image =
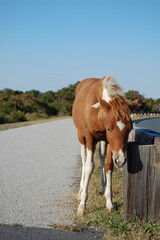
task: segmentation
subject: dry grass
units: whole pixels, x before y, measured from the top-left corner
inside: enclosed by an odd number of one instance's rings
[[[22,225],[18,223],[14,223],[10,225],[13,227],[22,227]]]
[[[57,117],[53,117],[46,119],[42,119],[30,121],[19,122],[13,123],[0,124],[0,131],[3,131],[15,128],[22,127],[35,124],[44,123],[58,120],[72,118],[70,117],[65,116],[63,117],[59,117],[55,116]]]
[[[64,225],[55,224],[52,224],[48,226],[55,229],[67,230],[65,231],[76,232],[81,232],[82,230],[82,229],[76,226]]]
[[[139,120],[143,119],[141,120],[146,119],[155,118],[159,118],[160,116],[160,114],[155,115],[157,116],[144,116],[140,117],[142,116],[134,117],[132,119],[133,121],[138,120]]]

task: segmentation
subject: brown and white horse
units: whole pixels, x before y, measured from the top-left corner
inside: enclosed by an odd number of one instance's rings
[[[76,90],[76,95],[72,110],[73,120],[78,132],[78,138],[81,144],[82,172],[82,176],[80,184],[79,198],[81,199],[77,212],[80,215],[84,215],[86,207],[86,202],[88,195],[88,187],[90,178],[94,168],[94,163],[93,156],[97,142],[101,141],[99,148],[99,155],[101,163],[101,177],[102,191],[105,192],[106,202],[106,207],[110,212],[113,208],[112,197],[112,177],[113,163],[118,168],[122,168],[126,160],[126,147],[129,133],[132,128],[132,122],[130,118],[131,113],[139,103],[138,99],[130,103],[126,99],[122,90],[116,82],[113,76],[108,75],[100,79],[94,78],[86,79],[79,83]]]

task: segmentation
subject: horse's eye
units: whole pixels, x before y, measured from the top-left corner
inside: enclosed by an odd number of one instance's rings
[[[109,131],[107,132],[111,132],[111,129],[110,128],[106,129]]]

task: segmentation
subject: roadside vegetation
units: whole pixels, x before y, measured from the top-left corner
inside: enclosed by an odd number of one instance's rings
[[[22,127],[35,124],[44,123],[52,121],[55,121],[65,119],[72,118],[69,116],[52,116],[54,117],[50,117],[46,119],[39,119],[27,121],[19,122],[10,123],[0,124],[0,131],[3,131],[15,128]]]
[[[0,124],[7,123],[21,122],[26,121],[30,121],[38,119],[46,119],[55,116],[72,116],[72,106],[75,96],[75,90],[78,82],[74,84],[62,89],[57,91],[58,92],[49,91],[42,93],[37,90],[27,91],[28,92],[17,91],[9,89],[5,89],[0,92]]]
[[[77,86],[79,82],[74,84],[57,91],[58,92],[48,91],[43,93],[37,90],[33,90],[24,92],[10,89],[6,88],[6,89],[0,91],[0,124],[30,121],[38,119],[45,119],[50,118],[54,116],[72,116],[72,107],[75,96],[75,91]],[[149,98],[147,99],[137,91],[130,90],[126,93],[126,97],[131,101],[137,98],[142,99],[144,103],[142,111],[147,112],[156,112],[160,110],[160,98],[156,100]]]
[[[120,240],[125,239],[130,240],[134,239],[139,240],[149,240],[153,239],[156,240],[160,239],[160,224],[154,222],[150,220],[146,221],[140,220],[136,215],[132,217],[129,221],[125,223],[124,220],[123,196],[123,192],[124,172],[122,171],[118,171],[114,168],[113,175],[113,202],[116,208],[111,212],[106,211],[105,202],[105,198],[102,194],[100,182],[100,165],[97,150],[95,156],[95,168],[90,182],[89,189],[89,194],[87,204],[87,209],[86,213],[84,217],[78,216],[76,214],[72,217],[74,221],[78,226],[82,225],[86,225],[89,227],[98,227],[103,229],[105,233],[103,240],[116,240],[114,239]],[[72,206],[74,206],[75,213],[79,202],[76,195],[72,197]]]

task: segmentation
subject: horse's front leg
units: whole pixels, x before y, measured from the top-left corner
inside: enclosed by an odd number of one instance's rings
[[[86,146],[81,144],[81,152],[82,166],[82,173],[80,185],[80,190],[78,194],[78,200],[82,199],[81,198],[81,194],[83,190],[85,175],[85,168],[86,154]]]
[[[104,141],[101,141],[99,144],[98,151],[101,167],[101,181],[102,193],[106,192],[105,191],[106,184],[106,180],[105,165],[106,149],[106,142]]]
[[[109,144],[108,143],[107,150],[107,155],[105,163],[105,167],[106,175],[107,182],[105,190],[106,204],[106,208],[109,210],[107,211],[112,211],[113,207],[112,198],[112,175],[113,167],[112,152]]]
[[[85,213],[87,197],[88,197],[88,189],[89,181],[93,171],[94,167],[94,163],[93,158],[94,152],[90,150],[87,149],[87,156],[86,161],[84,167],[84,178],[82,190],[81,195],[81,201],[78,208],[77,213],[79,215],[84,215]]]

